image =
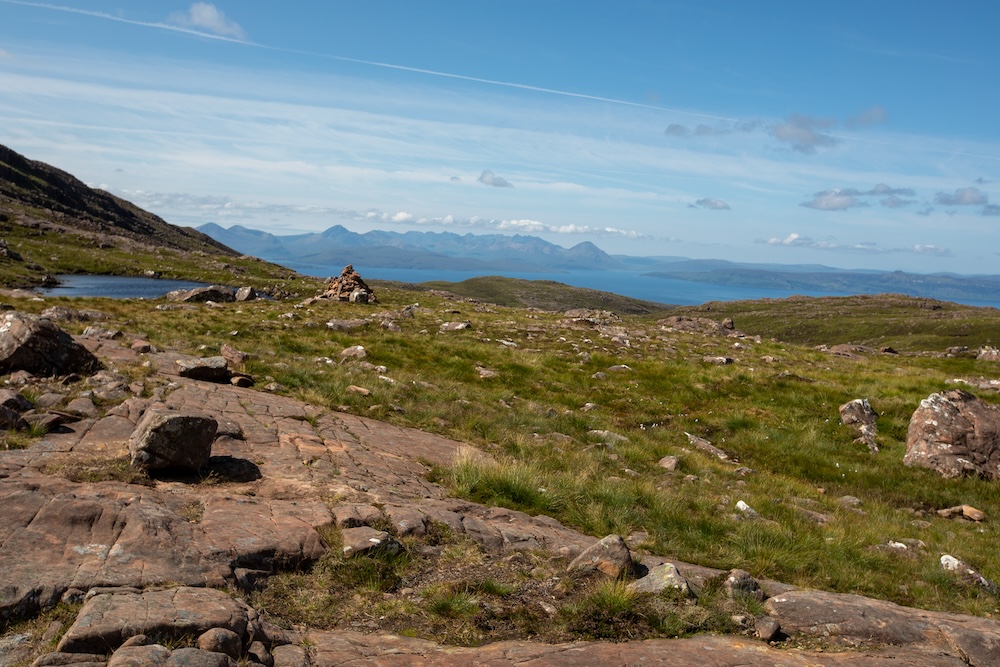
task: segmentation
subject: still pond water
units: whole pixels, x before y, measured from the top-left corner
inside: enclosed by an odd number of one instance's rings
[[[189,281],[114,276],[71,275],[56,276],[62,283],[58,286],[41,290],[42,295],[64,297],[97,297],[154,299],[161,298],[170,291],[180,289],[191,289],[204,286],[207,284]]]

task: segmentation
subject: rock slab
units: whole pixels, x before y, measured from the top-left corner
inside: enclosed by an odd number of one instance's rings
[[[66,653],[106,653],[118,648],[130,637],[140,634],[166,640],[201,634],[213,628],[228,629],[240,636],[245,635],[249,620],[246,608],[224,592],[207,588],[181,587],[162,591],[142,592],[127,590],[122,592],[96,594],[85,603],[73,625],[69,628],[59,643],[57,650]]]

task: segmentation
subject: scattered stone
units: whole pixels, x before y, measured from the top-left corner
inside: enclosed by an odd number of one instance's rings
[[[594,440],[598,440],[603,444],[611,446],[628,442],[629,440],[626,436],[606,430],[588,430],[588,436]]]
[[[732,461],[728,453],[714,446],[710,441],[690,433],[685,432],[690,444],[705,453],[715,457],[722,461],[728,462]]]
[[[588,412],[597,408],[598,406],[596,403],[587,402],[579,409],[583,412]]]
[[[679,457],[670,455],[661,458],[658,463],[659,466],[671,472],[676,471],[679,464]]]
[[[153,349],[151,344],[147,341],[142,339],[136,339],[130,344],[130,349],[138,353],[143,354],[152,352]]]
[[[733,569],[728,572],[723,582],[723,589],[729,599],[750,599],[761,602],[766,598],[766,594],[761,588],[757,580],[746,571],[739,569]]]
[[[903,461],[905,465],[930,468],[947,479],[962,476],[982,477],[992,480],[1000,479],[1000,406],[985,403],[964,390],[953,389],[931,395],[922,401],[910,420],[907,437],[907,448]]]
[[[723,356],[713,356],[709,355],[704,357],[703,356],[703,361],[707,363],[719,365],[729,365],[735,362],[732,358]]]
[[[27,430],[29,426],[28,422],[15,410],[0,404],[0,429],[5,430]]]
[[[979,587],[994,595],[1000,594],[1000,588],[994,583],[985,577],[976,570],[963,561],[947,554],[941,556],[940,561],[942,568],[947,571],[955,573],[964,583]]]
[[[1000,349],[989,346],[984,346],[977,352],[977,360],[997,362],[1000,361]]]
[[[251,286],[243,286],[238,289],[235,294],[235,301],[242,302],[255,300],[259,298],[257,291]]]
[[[367,324],[367,320],[357,319],[350,320],[340,319],[332,319],[326,322],[326,327],[331,330],[338,331],[346,331],[363,327]]]
[[[579,578],[600,573],[612,579],[616,579],[632,571],[633,564],[630,552],[622,537],[618,535],[609,535],[586,549],[570,563],[567,569],[569,574]]]
[[[632,371],[632,368],[625,364],[615,365],[611,366],[606,369],[609,372],[621,372]]]
[[[97,417],[98,413],[97,407],[89,397],[80,397],[69,402],[65,407],[65,411],[69,413],[89,418]]]
[[[694,597],[693,592],[688,582],[679,572],[675,565],[668,562],[654,567],[643,577],[629,584],[629,588],[640,593],[651,593],[655,594],[670,589],[680,591],[685,597]]]
[[[243,352],[228,344],[223,343],[220,348],[220,355],[230,363],[237,365],[241,365],[245,363],[254,356],[249,353]]]
[[[191,647],[182,647],[174,650],[166,662],[165,667],[237,667],[237,663],[226,654],[210,652]]]
[[[778,640],[781,634],[781,627],[779,622],[775,619],[769,616],[759,616],[755,621],[755,632],[758,638],[766,642],[770,642]]]
[[[349,385],[346,390],[351,393],[355,393],[364,396],[368,396],[372,393],[370,390],[359,386],[353,385]]]
[[[239,373],[233,373],[229,381],[231,385],[243,388],[249,388],[255,386],[255,381],[250,375]]]
[[[305,648],[301,646],[290,644],[285,645],[275,646],[271,651],[275,667],[308,667],[309,663],[308,656]]]
[[[87,327],[83,332],[83,337],[95,339],[110,340],[118,340],[124,337],[124,333],[122,331],[115,329],[109,329],[95,325]]]
[[[850,508],[858,508],[862,506],[862,501],[858,498],[853,496],[845,495],[838,498],[837,502],[840,506]]]
[[[233,376],[228,366],[228,361],[222,356],[212,356],[214,357],[180,359],[175,362],[180,376],[202,381],[221,383],[226,383]]]
[[[729,335],[734,329],[716,321],[706,318],[679,316],[672,316],[657,321],[657,325],[667,331],[675,331],[692,334],[725,336]],[[732,324],[731,320],[727,318],[728,323]]]
[[[40,376],[53,376],[74,373],[89,375],[101,369],[102,365],[94,355],[75,341],[65,332],[49,320],[16,311],[9,311],[0,316],[0,374],[23,371]]]
[[[472,325],[470,321],[466,321],[462,322],[446,322],[440,325],[439,330],[441,332],[459,331],[462,330],[470,329]]]
[[[342,360],[349,359],[366,359],[367,353],[364,347],[360,345],[356,345],[347,348],[340,352],[339,356]]]
[[[839,410],[842,424],[854,426],[859,437],[855,441],[866,445],[872,453],[877,453],[879,449],[876,439],[877,435],[877,428],[876,423],[878,416],[867,399],[855,399],[840,406]]]
[[[238,660],[242,651],[242,638],[236,633],[231,630],[224,628],[213,628],[208,630],[199,636],[196,642],[197,648],[206,651],[226,654],[235,660]]]
[[[356,528],[347,528],[342,531],[343,547],[343,555],[348,558],[364,554],[370,554],[375,552],[392,554],[401,553],[404,549],[403,545],[388,533],[366,526],[361,526]]]
[[[128,441],[128,446],[132,465],[149,469],[176,468],[198,471],[208,463],[218,424],[215,419],[203,415],[185,414],[150,408],[142,417]]]
[[[265,667],[274,667],[274,659],[263,643],[259,641],[253,641],[247,649],[247,657],[251,664],[254,663],[262,665]]]
[[[741,500],[736,503],[735,507],[741,517],[753,520],[762,518],[761,515],[744,501]]]
[[[943,518],[947,519],[960,517],[966,519],[977,522],[985,520],[986,516],[984,512],[969,505],[962,505],[939,510],[936,513]]]
[[[34,407],[29,400],[23,396],[20,392],[16,392],[9,389],[0,389],[0,406],[6,407],[19,413],[32,409]]]

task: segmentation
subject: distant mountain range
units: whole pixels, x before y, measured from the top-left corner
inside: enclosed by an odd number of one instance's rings
[[[817,265],[753,264],[710,259],[700,260],[672,256],[642,257],[609,254],[587,241],[567,249],[534,236],[493,234],[483,235],[411,231],[403,233],[377,230],[358,234],[338,225],[318,233],[281,236],[236,225],[227,229],[210,222],[197,230],[227,247],[315,275],[336,273],[344,266],[351,263],[364,268],[419,269],[501,274],[518,273],[552,273],[554,279],[574,271],[617,271],[652,277],[715,285],[782,290],[806,294],[857,294],[890,292],[969,303],[1000,303],[1000,275],[966,276],[951,274],[916,274],[897,271],[846,270]]]
[[[221,243],[245,253],[273,261],[321,267],[339,268],[349,263],[368,267],[478,271],[512,271],[535,272],[577,270],[583,268],[614,269],[621,268],[621,263],[590,242],[584,242],[567,249],[532,236],[495,234],[485,235],[421,232],[414,231],[401,233],[387,231],[351,232],[339,224],[319,233],[279,236],[237,225],[226,229],[213,223],[200,226],[198,230]]]

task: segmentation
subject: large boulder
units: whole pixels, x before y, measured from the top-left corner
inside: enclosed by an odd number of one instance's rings
[[[149,409],[137,425],[128,443],[132,465],[151,469],[174,468],[198,471],[208,463],[218,426],[216,419],[204,415],[188,414],[155,409]]]
[[[1000,479],[1000,406],[987,404],[966,391],[956,389],[933,394],[922,401],[910,420],[907,438],[907,449],[903,460],[906,465],[930,468],[944,477],[975,476],[993,480]]]
[[[169,300],[187,302],[203,302],[212,301],[217,303],[232,302],[236,300],[236,291],[229,287],[217,285],[202,287],[189,290],[175,290],[168,293],[164,296]]]
[[[11,311],[0,316],[0,374],[23,370],[33,374],[43,376],[66,375],[73,373],[89,375],[103,368],[99,360],[84,347],[74,341],[72,337],[51,321],[34,315]]]

